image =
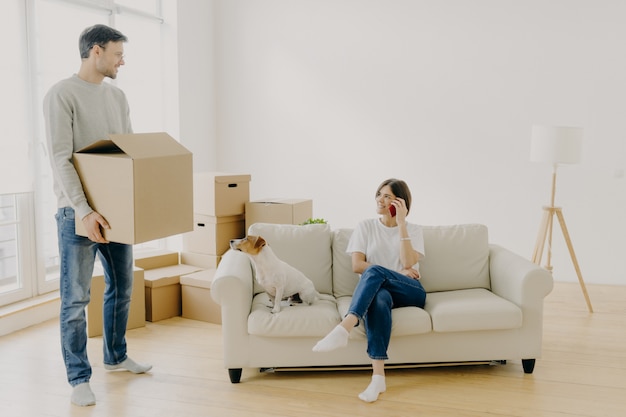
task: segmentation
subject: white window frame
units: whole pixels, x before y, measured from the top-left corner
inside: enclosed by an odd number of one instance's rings
[[[0,306],[13,303],[33,296],[33,277],[36,271],[35,264],[35,252],[30,242],[35,241],[34,226],[34,215],[32,211],[33,205],[33,193],[8,194],[15,200],[16,219],[3,222],[3,225],[16,225],[17,274],[18,288],[11,291],[0,293]]]
[[[43,245],[36,237],[37,225],[41,226],[42,222],[54,222],[53,214],[47,208],[45,213],[41,213],[37,208],[38,188],[35,184],[35,192],[15,194],[17,215],[18,219],[15,223],[17,227],[18,273],[18,281],[21,287],[16,290],[0,294],[0,307],[9,304],[58,290],[59,286],[59,274],[58,269],[51,271],[46,270]],[[116,16],[122,14],[155,20],[161,23],[165,22],[163,15],[163,4],[161,0],[155,0],[155,12],[151,13],[145,10],[135,9],[127,5],[117,4],[115,0],[24,0],[27,28],[28,61],[31,104],[29,110],[29,116],[32,126],[41,126],[43,122],[36,75],[38,71],[36,40],[36,2],[43,1],[61,3],[82,7],[96,11],[109,12],[108,24],[115,28]],[[31,132],[31,149],[39,147],[45,140],[38,138],[43,130],[39,127],[32,127]],[[166,240],[146,243],[135,249],[150,247],[164,248],[167,244]],[[36,182],[39,181],[33,157],[32,171]],[[178,117],[174,119],[175,128],[171,133],[176,135],[178,130]],[[168,7],[175,7],[175,2],[171,2]]]

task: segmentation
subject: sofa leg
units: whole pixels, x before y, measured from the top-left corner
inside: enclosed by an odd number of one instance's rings
[[[242,368],[229,368],[228,370],[229,376],[231,383],[239,383],[241,379],[242,372]]]
[[[533,373],[535,364],[535,359],[522,359],[522,363],[524,371],[524,373],[529,374]]]

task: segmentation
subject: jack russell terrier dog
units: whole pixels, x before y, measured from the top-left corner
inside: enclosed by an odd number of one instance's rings
[[[321,298],[330,300],[334,298],[320,294],[315,288],[313,282],[300,271],[278,258],[262,236],[250,235],[242,239],[233,239],[229,241],[231,249],[243,252],[248,256],[255,266],[256,276],[257,281],[273,299],[272,313],[278,313],[281,307],[280,303],[284,298],[288,298],[292,301],[297,302],[301,301],[309,305]]]

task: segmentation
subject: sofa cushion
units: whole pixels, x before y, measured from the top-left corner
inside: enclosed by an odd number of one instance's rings
[[[407,336],[426,333],[432,331],[431,319],[428,313],[422,309],[417,307],[402,307],[392,309],[392,337]],[[347,314],[352,298],[351,296],[345,296],[337,299],[337,307],[342,318]],[[351,337],[360,336],[365,338],[365,327],[361,324],[354,329],[351,333]]]
[[[425,250],[425,257],[420,263],[421,282],[427,292],[432,292],[476,288],[483,288],[490,289],[489,262],[489,251],[487,227],[479,224],[468,224],[464,225],[440,226],[423,226]]]
[[[522,326],[522,313],[521,308],[509,301],[494,294],[490,291],[485,289],[469,289],[431,293],[427,294],[425,309],[430,315],[432,319],[433,331],[438,332],[474,331],[489,330],[514,329]]]
[[[327,300],[319,300],[311,305],[301,305],[285,306],[285,301],[279,313],[271,313],[271,303],[267,293],[260,293],[255,296],[252,303],[251,312],[248,318],[248,334],[269,337],[323,337],[335,327],[341,320],[335,302]]]
[[[346,251],[348,242],[353,232],[353,229],[338,229],[333,231],[332,240],[332,248],[333,264],[332,268],[333,278],[333,293],[335,297],[352,296],[354,290],[359,280],[359,274],[354,273],[352,269],[352,260],[350,255]]]
[[[332,294],[332,259],[331,244],[332,240],[330,226],[326,224],[296,225],[282,224],[255,223],[249,227],[248,234],[262,236],[271,247],[275,254],[282,260],[304,273],[314,284],[318,292]],[[254,294],[265,291],[255,280]]]

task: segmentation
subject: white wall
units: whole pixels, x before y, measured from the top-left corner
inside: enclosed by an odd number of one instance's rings
[[[585,127],[583,164],[560,168],[556,203],[562,207],[586,283],[626,283],[626,179],[626,128],[622,120],[626,109],[626,56],[622,40],[626,39],[626,3],[619,0],[539,0],[517,1],[489,0],[219,0],[204,2],[198,0],[179,4],[181,48],[189,55],[197,53],[209,78],[196,85],[199,70],[180,69],[196,78],[181,81],[181,111],[192,111],[193,117],[181,117],[181,136],[206,155],[196,155],[196,169],[251,173],[251,198],[277,197],[312,198],[315,216],[327,219],[333,228],[354,226],[358,220],[375,215],[373,194],[380,181],[389,177],[404,178],[412,189],[414,201],[409,220],[423,224],[483,223],[489,226],[491,240],[530,258],[542,213],[541,206],[549,203],[551,167],[528,162],[531,124],[536,123]],[[560,231],[556,229],[553,254],[555,280],[577,280]]]
[[[179,90],[180,140],[193,154],[194,171],[214,170],[216,165],[215,106],[216,96],[214,88],[215,84],[214,71],[214,29],[213,0],[183,0],[177,2],[178,34]]]

